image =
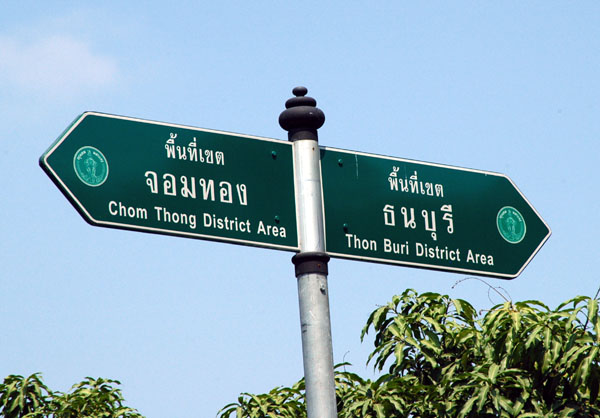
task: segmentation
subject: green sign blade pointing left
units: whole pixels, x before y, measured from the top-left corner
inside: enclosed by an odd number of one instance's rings
[[[86,112],[76,119],[48,150],[40,158],[40,165],[83,217],[92,225],[219,241],[293,251],[298,251],[297,222],[294,187],[292,145],[288,142],[91,112]]]

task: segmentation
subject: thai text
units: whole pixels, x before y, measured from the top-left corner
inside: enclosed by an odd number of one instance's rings
[[[398,173],[400,168],[397,166],[393,166],[392,170],[389,175],[388,179],[390,190],[403,192],[407,193],[423,195],[439,197],[444,197],[444,189],[442,184],[436,184],[424,181],[418,179],[418,174],[416,170],[413,173],[409,178],[399,178]]]
[[[248,195],[247,186],[242,183],[233,184],[227,181],[217,181],[213,179],[199,178],[192,176],[176,176],[170,173],[165,173],[160,176],[155,171],[145,171],[145,181],[152,194],[161,194],[167,196],[180,196],[185,198],[198,199],[229,204],[237,204],[243,206],[248,206]]]
[[[210,149],[203,149],[198,147],[196,136],[186,145],[176,144],[177,134],[175,133],[170,133],[170,137],[166,140],[165,147],[167,158],[207,164],[225,165],[225,156],[223,152]]]
[[[439,211],[426,209],[416,210],[412,207],[401,206],[397,210],[394,205],[386,204],[383,208],[384,225],[389,226],[415,230],[419,227],[430,233],[433,240],[437,242],[438,234],[438,224],[442,223],[441,226],[447,234],[454,234],[454,225],[452,209],[452,205],[445,204],[440,207]]]

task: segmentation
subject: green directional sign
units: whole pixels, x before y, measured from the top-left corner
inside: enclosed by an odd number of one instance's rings
[[[551,234],[549,227],[508,177],[500,174],[347,151],[323,147],[321,151],[321,163],[325,226],[326,250],[330,256],[489,276],[508,279],[517,277]]]
[[[292,146],[289,142],[103,114],[88,112],[77,118],[47,151],[40,157],[40,165],[85,219],[94,225],[220,241],[294,251],[298,251],[297,222],[294,187]]]

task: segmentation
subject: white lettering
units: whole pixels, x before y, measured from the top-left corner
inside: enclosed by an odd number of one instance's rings
[[[285,227],[280,226],[266,225],[261,221],[260,220],[258,227],[257,234],[261,235],[259,234],[270,236],[275,236],[275,237],[279,236],[283,238],[287,237],[286,236],[286,231]]]
[[[365,250],[373,251],[377,251],[377,244],[375,240],[363,239],[353,234],[345,234],[347,241],[348,248],[358,249]]]
[[[475,253],[470,249],[469,248],[466,261],[472,263],[485,265],[489,265],[493,266],[494,264],[494,260],[492,255],[490,255]]]
[[[148,219],[147,209],[143,208],[128,206],[125,205],[121,202],[109,201],[108,208],[109,212],[112,216],[116,216],[128,218],[139,219]]]
[[[428,246],[428,244],[419,243],[415,243],[415,252],[418,257],[422,257],[441,260],[456,261],[460,262],[460,249],[450,250],[447,246],[443,247],[436,246],[432,247]]]
[[[196,215],[194,214],[181,213],[175,212],[171,212],[166,208],[158,206],[155,206],[156,216],[157,221],[161,222],[177,224],[186,225],[191,229],[196,229],[197,223]]]
[[[400,243],[392,242],[390,239],[384,238],[384,252],[389,253],[405,255],[409,255],[409,245],[407,240],[405,243]]]
[[[203,213],[203,226],[206,228],[211,228],[230,231],[238,232],[251,233],[251,225],[249,220],[242,221],[235,217],[233,219],[228,217],[220,218],[213,214],[207,213]]]

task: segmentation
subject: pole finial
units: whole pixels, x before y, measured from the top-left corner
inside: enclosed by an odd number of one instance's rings
[[[293,94],[298,97],[303,96],[304,96],[307,94],[308,90],[306,87],[302,86],[296,86],[292,91]]]
[[[288,99],[285,104],[286,109],[280,114],[279,119],[280,126],[284,129],[288,131],[288,139],[291,141],[302,139],[309,139],[318,140],[317,129],[323,125],[325,120],[325,115],[320,109],[316,107],[317,102],[314,98],[306,96],[308,92],[307,87],[299,86],[293,89],[292,92],[296,97]]]

